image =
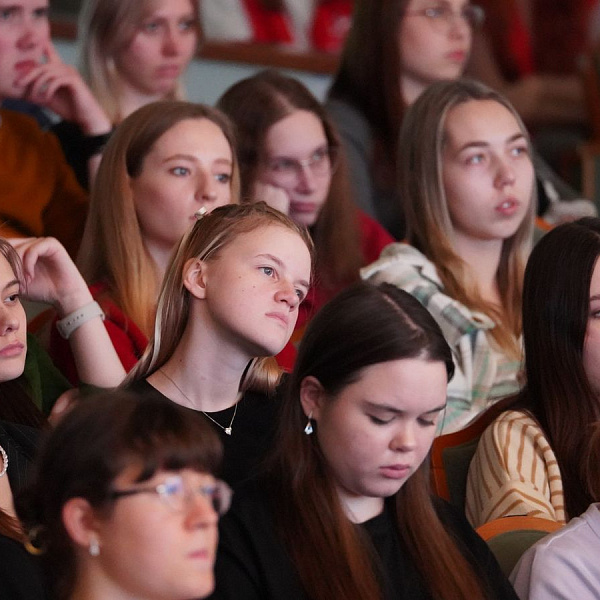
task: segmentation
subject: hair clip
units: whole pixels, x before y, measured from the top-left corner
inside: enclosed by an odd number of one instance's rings
[[[201,206],[194,214],[195,218],[198,220],[199,220],[208,213],[208,211],[205,206]]]

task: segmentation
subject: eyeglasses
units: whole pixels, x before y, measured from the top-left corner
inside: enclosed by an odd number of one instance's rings
[[[217,513],[221,516],[226,513],[230,506],[233,492],[227,484],[220,480],[216,480],[214,484],[201,486],[194,488],[188,486],[180,475],[174,475],[167,478],[164,483],[151,487],[140,487],[124,490],[113,490],[110,495],[111,499],[115,499],[145,493],[157,494],[162,502],[172,510],[178,512],[183,512],[186,507],[186,503],[195,496],[199,495],[209,500]]]
[[[439,4],[418,10],[405,12],[404,16],[421,16],[426,18],[430,22],[432,27],[439,31],[447,31],[451,26],[456,18],[459,18],[471,28],[476,29],[482,25],[485,19],[485,12],[482,7],[474,4],[466,4],[460,11],[456,12],[447,4]]]
[[[269,160],[267,160],[265,165],[275,178],[283,184],[292,184],[298,181],[305,169],[309,169],[314,177],[323,177],[333,174],[337,165],[337,148],[325,146],[316,150],[306,159],[302,160],[285,157],[280,157]]]

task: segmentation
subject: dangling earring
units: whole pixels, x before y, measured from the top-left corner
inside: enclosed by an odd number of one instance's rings
[[[96,557],[99,556],[100,552],[100,546],[98,541],[96,537],[92,538],[91,539],[89,545],[89,553],[92,557]]]
[[[309,414],[307,424],[304,429],[304,433],[307,435],[311,435],[313,432],[313,427],[311,422],[312,416],[312,410]]]

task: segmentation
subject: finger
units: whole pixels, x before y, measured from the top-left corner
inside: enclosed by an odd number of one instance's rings
[[[51,40],[49,40],[44,49],[44,55],[46,56],[48,64],[57,62],[62,63],[62,59],[58,52],[54,46]]]

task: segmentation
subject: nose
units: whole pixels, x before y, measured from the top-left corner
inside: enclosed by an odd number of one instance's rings
[[[459,13],[455,13],[450,16],[449,26],[449,30],[451,37],[459,39],[463,39],[471,35],[471,27],[467,20]]]
[[[182,35],[177,26],[170,25],[166,30],[164,35],[162,49],[164,55],[169,57],[178,56],[181,54],[181,39]]]
[[[298,174],[297,172],[299,188],[306,193],[310,193],[315,190],[315,176],[310,166],[306,164],[300,164],[299,162],[298,169]]]
[[[411,422],[400,422],[395,432],[390,444],[390,448],[395,451],[402,452],[408,452],[414,450],[416,446],[416,441],[415,424]]]
[[[291,310],[298,306],[300,300],[297,293],[295,288],[292,283],[284,279],[283,279],[280,284],[276,293],[276,298],[277,302],[282,302],[288,305]]]
[[[8,308],[2,308],[0,311],[0,335],[4,336],[5,335],[18,331],[20,325],[18,317],[16,311],[7,309]]]
[[[495,181],[496,186],[500,188],[514,184],[516,178],[515,171],[513,166],[508,159],[498,159],[497,171]]]
[[[40,42],[40,40],[35,27],[31,19],[24,18],[19,36],[17,40],[17,46],[19,50],[29,50],[36,47]]]
[[[214,526],[217,524],[219,517],[217,512],[213,506],[211,499],[199,493],[192,493],[187,496],[186,511],[186,522],[189,527],[194,528],[199,527]]]
[[[212,173],[199,169],[196,184],[195,197],[197,201],[204,203],[211,203],[216,201],[217,197],[217,183]]]

